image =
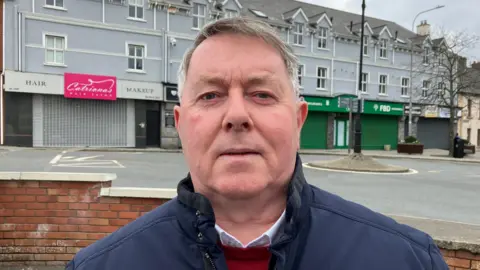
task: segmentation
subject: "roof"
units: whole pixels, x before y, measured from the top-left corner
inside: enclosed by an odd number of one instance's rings
[[[329,19],[332,18],[333,30],[338,34],[352,36],[350,29],[351,22],[355,26],[357,30],[360,29],[361,19],[361,15],[307,3],[305,3],[293,0],[241,0],[244,7],[243,15],[252,16],[256,16],[250,12],[245,12],[245,9],[251,9],[260,11],[264,13],[269,17],[268,21],[278,22],[279,21],[286,22],[289,16],[293,16],[300,7],[309,19],[309,23],[313,24],[325,13]],[[366,16],[365,21],[369,23],[370,28],[374,29],[374,34],[378,34],[386,25],[393,37],[398,30],[398,38],[405,40],[409,39],[416,35],[415,33],[393,22]]]
[[[466,89],[462,90],[463,93],[468,94],[480,95],[480,71],[479,69],[471,68],[467,68],[466,72],[465,73],[465,80],[464,85],[466,86],[470,86]]]

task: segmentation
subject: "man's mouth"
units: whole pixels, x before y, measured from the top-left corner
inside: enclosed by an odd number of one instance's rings
[[[225,151],[220,155],[227,156],[237,156],[254,155],[259,155],[260,153],[261,152],[251,149],[229,149]]]

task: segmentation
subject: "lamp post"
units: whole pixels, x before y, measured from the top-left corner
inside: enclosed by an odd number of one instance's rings
[[[410,43],[411,47],[410,48],[410,70],[409,89],[410,87],[409,99],[408,128],[408,135],[412,137],[412,122],[413,100],[413,48],[414,50],[413,40],[411,40]],[[412,24],[412,32],[415,32],[415,22],[418,17],[422,14],[435,10],[445,7],[445,5],[439,5],[435,7],[430,9],[419,12],[415,17]]]
[[[355,115],[355,131],[354,154],[361,154],[361,120],[360,118],[362,110],[362,104],[361,99],[358,99],[358,110]],[[362,8],[361,27],[360,50],[359,76],[358,84],[357,89],[361,89],[362,85],[363,61],[363,57],[364,35],[365,13],[366,4],[364,0],[362,2]]]

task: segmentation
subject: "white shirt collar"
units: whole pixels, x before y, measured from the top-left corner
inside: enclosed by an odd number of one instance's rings
[[[253,240],[248,244],[244,245],[237,239],[232,235],[225,231],[217,225],[214,225],[220,237],[220,240],[223,245],[228,246],[242,248],[256,247],[265,246],[269,246],[272,242],[281,225],[282,225],[285,219],[285,209],[282,214],[273,226],[268,230],[260,236]]]

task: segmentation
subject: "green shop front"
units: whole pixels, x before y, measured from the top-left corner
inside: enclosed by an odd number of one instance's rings
[[[331,148],[344,149],[348,148],[350,138],[354,136],[352,127],[349,120],[349,109],[340,107],[338,98],[304,96],[305,101],[308,103],[309,113],[301,134],[301,149],[331,149]],[[372,101],[365,100],[362,116],[362,148],[368,150],[377,150],[384,149],[384,145],[390,145],[391,149],[396,149],[397,145],[399,117],[403,116],[403,104],[399,103]]]

